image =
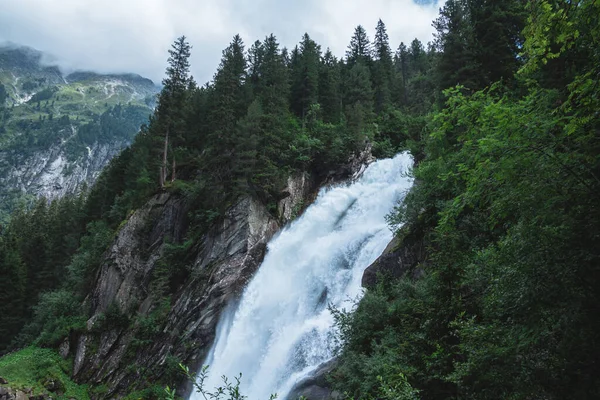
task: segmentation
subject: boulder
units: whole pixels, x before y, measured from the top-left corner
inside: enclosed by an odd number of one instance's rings
[[[335,359],[333,359],[323,364],[314,372],[312,376],[301,381],[296,384],[287,397],[288,400],[295,400],[301,397],[305,397],[309,400],[326,400],[331,399],[336,400],[342,398],[341,394],[332,390],[326,378],[328,374],[334,370],[337,364]]]
[[[426,246],[423,237],[423,233],[415,228],[405,227],[392,240],[383,252],[381,256],[377,259],[368,267],[364,271],[361,283],[363,287],[367,288],[375,286],[379,276],[387,278],[398,278],[408,274],[414,278],[420,277],[424,270],[420,267],[426,260]]]

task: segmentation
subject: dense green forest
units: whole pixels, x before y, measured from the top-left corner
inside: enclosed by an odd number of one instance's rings
[[[393,155],[411,135],[417,135],[425,120],[400,111],[391,96],[399,78],[407,80],[397,101],[401,103],[420,90],[411,83],[422,78],[428,55],[422,44],[416,40],[394,58],[384,24],[380,21],[372,45],[363,26],[357,27],[344,60],[339,60],[305,34],[300,44],[290,51],[281,48],[273,34],[246,49],[238,34],[223,52],[222,60],[212,82],[199,87],[189,75],[190,46],[184,37],[177,39],[169,53],[168,66],[155,113],[135,138],[134,143],[111,162],[92,188],[79,196],[60,199],[49,204],[41,198],[33,208],[17,210],[2,234],[3,273],[15,285],[0,303],[7,322],[2,325],[2,349],[27,344],[56,345],[69,329],[80,329],[87,316],[81,303],[88,291],[102,253],[123,221],[154,194],[163,191],[180,192],[192,205],[187,243],[191,243],[210,227],[241,195],[250,194],[268,204],[273,213],[289,175],[295,171],[308,171],[323,177],[333,168],[346,162],[350,156],[371,141],[378,156]],[[104,124],[81,127],[79,135],[97,140],[102,137]],[[167,273],[173,292],[186,277],[174,266]],[[100,118],[111,122],[116,111],[111,109]],[[48,315],[53,309],[69,315]]]
[[[382,158],[408,148],[415,157],[415,188],[388,218],[399,238],[417,238],[427,249],[419,278],[385,279],[368,291],[354,313],[338,313],[341,336],[346,341],[330,384],[353,399],[555,399],[600,397],[598,350],[600,216],[597,201],[600,190],[600,87],[600,3],[596,1],[522,1],[448,0],[433,23],[437,35],[427,47],[417,40],[392,50],[384,23],[379,20],[372,43],[364,27],[357,26],[345,56],[340,60],[305,34],[294,49],[281,48],[273,34],[246,47],[238,34],[226,49],[212,82],[200,87],[189,75],[190,46],[182,36],[173,45],[155,113],[127,149],[114,159],[89,191],[49,203],[41,198],[32,209],[19,209],[0,235],[0,273],[10,290],[0,290],[0,352],[32,344],[43,347],[57,347],[67,335],[84,330],[88,309],[84,301],[104,252],[125,219],[152,195],[162,191],[176,192],[192,204],[186,241],[173,249],[179,256],[242,195],[249,194],[274,207],[290,173],[306,170],[321,177],[371,142],[375,155]],[[187,277],[188,269],[173,261],[160,273],[160,301],[167,301]],[[115,311],[106,314],[107,323],[118,323],[124,316]]]
[[[569,1],[491,2],[454,0],[447,3],[436,21],[436,63],[429,76],[438,76],[438,89],[444,89],[444,102],[429,113],[419,148],[424,157],[414,171],[417,184],[407,198],[390,217],[391,225],[407,224],[396,233],[408,243],[420,239],[427,248],[422,279],[383,280],[362,299],[355,314],[340,314],[341,331],[347,342],[331,382],[340,390],[356,398],[487,399],[594,399],[600,397],[599,363],[600,267],[600,215],[597,203],[600,192],[600,86],[600,1]]]

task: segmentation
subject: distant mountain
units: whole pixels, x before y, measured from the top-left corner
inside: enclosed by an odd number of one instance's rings
[[[21,46],[0,46],[0,223],[19,202],[41,196],[52,198],[76,191],[84,184],[92,184],[104,166],[130,142],[152,111],[159,88],[150,80],[135,74],[100,74],[88,71],[77,71],[64,76],[58,67],[47,62],[50,57],[32,48]]]

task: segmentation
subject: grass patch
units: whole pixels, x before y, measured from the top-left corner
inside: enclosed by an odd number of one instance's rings
[[[10,387],[14,389],[33,388],[34,394],[48,393],[48,390],[44,388],[44,382],[49,379],[59,382],[64,389],[64,394],[60,396],[53,394],[52,397],[58,400],[67,399],[89,400],[88,389],[87,385],[80,385],[71,380],[70,376],[71,372],[71,362],[68,360],[63,360],[54,350],[33,347],[29,347],[14,353],[12,353],[0,358],[0,375],[8,381]]]

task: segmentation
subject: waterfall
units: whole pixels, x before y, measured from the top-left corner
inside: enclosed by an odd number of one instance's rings
[[[321,364],[332,358],[336,343],[333,317],[328,308],[328,304],[343,308],[351,308],[354,302],[361,294],[361,279],[364,269],[378,257],[392,238],[392,234],[385,221],[385,216],[410,187],[413,181],[405,174],[412,164],[412,158],[404,152],[391,159],[384,159],[371,164],[356,182],[322,189],[314,203],[299,217],[270,242],[265,259],[237,302],[228,306],[221,315],[214,344],[205,362],[211,367],[204,388],[210,391],[222,384],[221,375],[232,379],[242,373],[241,392],[250,400],[267,400],[272,393],[277,393],[279,399],[285,399],[295,384],[308,376]],[[202,399],[201,394],[193,393],[191,400]]]

